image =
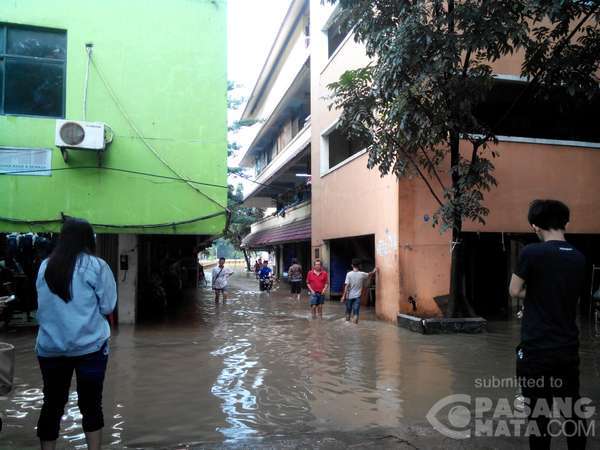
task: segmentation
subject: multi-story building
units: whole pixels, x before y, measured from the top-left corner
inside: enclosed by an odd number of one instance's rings
[[[309,31],[310,87],[310,140],[306,142],[311,169],[311,258],[321,258],[330,272],[332,296],[339,295],[352,257],[361,258],[364,269],[379,268],[376,285],[364,303],[374,302],[378,317],[394,322],[399,312],[413,312],[409,297],[416,299],[417,314],[424,316],[441,315],[441,306],[433,299],[448,294],[452,245],[450,233],[442,234],[432,227],[430,217],[437,207],[421,180],[397,179],[393,175],[381,177],[379,171],[367,169],[368,156],[363,144],[348,141],[337,127],[339,111],[330,109],[329,84],[338,80],[346,70],[363,66],[370,63],[362,46],[340,27],[340,7],[320,0],[309,0]],[[600,111],[598,100],[565,112],[565,100],[551,99],[545,102],[521,104],[502,125],[496,149],[501,156],[494,160],[498,186],[486,196],[485,205],[491,210],[485,224],[464,223],[464,233],[467,263],[466,278],[467,293],[477,313],[487,318],[508,317],[513,305],[507,295],[507,286],[520,249],[523,244],[534,239],[526,218],[529,202],[536,198],[557,198],[566,202],[572,210],[571,239],[587,256],[589,265],[600,265],[600,213],[594,193],[597,175],[600,171],[600,132],[594,121]],[[497,81],[489,101],[482,107],[481,114],[502,114],[525,83],[520,77],[521,55],[516,54],[500,60],[493,65]],[[286,173],[279,168],[287,156],[268,146],[274,142],[272,134],[263,147],[252,144],[249,155],[257,155],[260,147],[269,163],[257,177],[259,184],[250,196],[274,198],[279,191],[290,188],[295,170],[288,171],[277,189],[271,180]],[[247,110],[257,110],[256,101],[265,106],[268,98],[281,98],[269,73],[277,74],[285,60],[277,56],[290,54],[297,42],[280,33]],[[262,245],[269,246],[275,224],[284,226],[281,218],[260,221],[253,229],[254,236],[260,236]],[[295,13],[305,2],[293,1],[281,32],[295,20]],[[262,134],[280,129],[284,121],[273,127],[268,120],[262,128]],[[258,114],[252,117],[267,118],[272,116]]]
[[[311,65],[308,0],[294,0],[289,9],[242,115],[242,120],[260,120],[260,127],[241,160],[241,165],[254,170],[253,182],[245,194],[245,205],[266,208],[267,216],[253,225],[250,233],[242,242],[247,248],[273,250],[276,256],[275,264],[280,276],[289,265],[292,258],[297,258],[305,266],[309,264],[311,215],[310,163],[311,151],[311,88],[310,83]]]
[[[197,272],[194,250],[225,227],[227,195],[226,164],[226,1],[196,2],[181,0],[146,2],[142,0],[72,1],[16,0],[0,3],[0,172],[0,232],[58,232],[63,216],[83,217],[93,224],[99,237],[99,252],[108,260],[119,279],[119,319],[123,322],[134,322],[138,303],[142,310],[148,295],[137,291],[137,286],[144,287],[155,274],[166,271],[160,265],[179,260],[190,261],[189,279]],[[97,137],[104,150],[83,150],[74,148],[89,135]],[[69,126],[63,133],[61,120],[92,123]],[[97,136],[97,126],[104,127],[104,135]]]

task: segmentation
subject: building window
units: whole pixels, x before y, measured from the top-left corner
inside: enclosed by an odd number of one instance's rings
[[[597,93],[590,98],[570,96],[565,90],[557,89],[545,97],[528,95],[520,96],[526,86],[524,82],[497,80],[487,100],[476,109],[475,114],[480,121],[488,126],[493,127],[496,134],[502,136],[593,142],[600,142],[600,128],[597,123],[600,111],[600,94]],[[506,117],[506,113],[518,96],[522,97]]]
[[[0,114],[7,114],[52,117],[64,117],[66,60],[66,32],[54,30],[0,24]]]
[[[327,159],[326,170],[331,169],[357,153],[358,153],[365,149],[368,145],[367,143],[359,140],[352,139],[348,139],[342,131],[336,128],[335,128],[330,132],[323,136],[323,149],[326,154]]]
[[[325,31],[327,35],[328,51],[328,58],[331,58],[334,53],[338,48],[344,40],[347,35],[348,35],[349,31],[344,25],[344,16],[338,12],[335,17],[327,27]]]

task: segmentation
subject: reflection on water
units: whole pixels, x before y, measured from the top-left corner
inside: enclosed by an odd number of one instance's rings
[[[232,280],[231,297],[227,304],[215,305],[208,289],[193,293],[163,319],[133,327],[122,326],[114,334],[104,397],[106,447],[171,447],[189,444],[211,445],[253,442],[251,446],[275,438],[297,439],[309,444],[302,446],[325,445],[331,434],[345,433],[355,438],[371,432],[373,442],[395,436],[401,430],[422,435],[434,434],[424,419],[429,408],[441,398],[454,393],[461,393],[515,398],[515,389],[476,390],[474,385],[477,378],[514,376],[513,350],[518,338],[518,323],[493,323],[486,335],[420,336],[374,320],[370,312],[358,326],[344,322],[340,303],[327,303],[324,320],[311,320],[306,302],[299,304],[287,297],[283,287],[269,294],[257,293],[255,278],[239,274]],[[0,399],[0,410],[5,422],[1,445],[20,448],[36,448],[35,427],[42,399],[41,379],[33,349],[34,333],[22,330],[3,335],[0,339],[12,343],[17,349],[16,387],[10,395]],[[582,394],[600,400],[600,364],[597,349],[598,340],[583,326],[582,349]],[[76,393],[72,392],[62,421],[61,443],[68,448],[84,448],[84,440]],[[390,448],[398,447],[398,442],[393,441]]]

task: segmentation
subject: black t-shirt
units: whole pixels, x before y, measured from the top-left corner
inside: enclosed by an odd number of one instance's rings
[[[577,302],[583,291],[585,275],[585,257],[571,245],[564,241],[550,241],[526,246],[521,253],[515,274],[526,282],[526,296],[522,324],[522,334],[521,347],[530,350],[547,350],[578,346],[578,329],[576,323]]]

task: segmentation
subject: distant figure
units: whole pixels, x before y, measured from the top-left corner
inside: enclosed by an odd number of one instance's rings
[[[215,294],[215,303],[219,303],[219,297],[221,296],[224,303],[227,299],[227,286],[229,277],[233,275],[233,270],[225,267],[225,257],[220,257],[217,267],[213,268],[212,273],[212,288]]]
[[[308,272],[306,281],[310,294],[310,302],[312,317],[316,318],[317,314],[322,318],[323,307],[325,296],[325,292],[328,286],[328,275],[326,271],[322,269],[321,259],[315,259],[313,269]]]
[[[567,437],[568,449],[584,449],[586,444],[585,419],[577,416],[578,406],[572,407],[579,399],[579,343],[576,319],[578,300],[584,292],[586,263],[583,255],[565,240],[565,231],[570,219],[570,211],[566,205],[557,200],[535,200],[529,207],[528,220],[534,231],[542,242],[529,245],[522,250],[517,266],[510,283],[509,292],[512,297],[524,299],[521,332],[521,342],[517,348],[516,372],[523,394],[529,401],[529,419],[528,430],[536,428],[529,436],[530,449],[550,449],[553,426],[550,422],[558,419],[551,414],[554,398],[558,403],[568,405],[562,432]]]
[[[102,429],[104,425],[102,406],[102,392],[109,351],[110,329],[107,316],[113,312],[117,299],[116,283],[112,271],[106,262],[95,256],[95,236],[91,226],[86,220],[69,218],[63,225],[57,246],[47,259],[41,263],[37,279],[38,305],[37,318],[39,325],[36,348],[43,379],[44,398],[36,432],[41,441],[42,449],[54,449],[59,433],[60,423],[68,396],[73,370],[77,378],[78,405],[82,416],[82,424],[89,450],[101,449]]]
[[[263,259],[259,258],[258,259],[256,262],[254,267],[256,279],[258,280],[259,278],[259,273],[262,267],[262,260]]]
[[[199,285],[206,287],[207,285],[206,275],[205,274],[203,265],[200,263],[198,263],[198,279]]]
[[[288,270],[288,277],[290,282],[291,288],[291,292],[292,296],[296,294],[296,300],[300,301],[301,292],[302,286],[303,274],[302,267],[298,263],[297,259],[293,258],[291,262],[292,263]]]
[[[260,291],[270,291],[272,287],[273,280],[272,279],[272,273],[273,273],[272,269],[268,267],[268,260],[265,260],[259,272],[259,287]]]
[[[344,290],[340,302],[346,302],[346,321],[353,320],[356,325],[358,322],[362,292],[369,278],[375,275],[377,270],[376,267],[372,272],[368,273],[360,271],[360,259],[356,258],[352,260],[352,271],[348,272],[345,279]]]

